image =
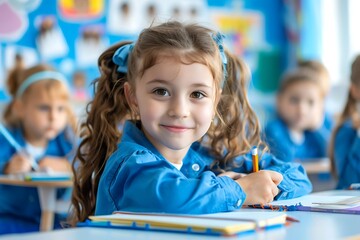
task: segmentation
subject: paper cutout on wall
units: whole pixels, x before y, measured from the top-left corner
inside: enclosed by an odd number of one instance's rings
[[[57,58],[66,56],[68,52],[68,47],[66,41],[62,32],[60,28],[57,24],[55,16],[44,16],[39,18],[38,35],[36,41],[37,47],[41,57],[44,60],[49,60]]]
[[[133,2],[125,0],[109,0],[109,7],[107,17],[108,17],[107,22],[107,28],[110,33],[115,34],[135,34],[139,32],[140,28],[139,24],[141,17],[139,19],[136,15],[138,11],[135,10],[140,3],[133,4],[135,3]]]
[[[14,41],[18,40],[22,37],[26,30],[28,26],[28,19],[25,12],[20,9],[20,10],[15,8],[7,1],[0,1],[0,39],[5,40],[9,40]]]
[[[1,96],[2,89],[5,84],[4,82],[5,82],[4,78],[2,77],[0,77],[0,100],[2,99]],[[0,66],[2,66],[2,58],[3,60],[2,52],[1,43],[0,46]],[[3,69],[4,68],[0,67],[0,76],[5,76],[4,74]]]
[[[38,56],[36,50],[33,48],[15,45],[7,45],[5,49],[4,50],[5,54],[4,58],[5,70],[7,71],[15,66],[16,59],[18,54],[22,59],[24,67],[29,67],[34,65],[38,63]]]
[[[219,12],[213,14],[213,18],[220,30],[224,34],[228,36],[227,40],[235,54],[242,56],[250,51],[256,50],[264,47],[265,42],[264,37],[264,29],[263,16],[261,13],[253,11],[246,11],[239,13],[231,13],[227,12],[223,13]]]
[[[87,26],[86,28],[82,29],[80,37],[76,41],[75,45],[76,49],[76,59],[79,67],[89,67],[96,66],[98,58],[105,49],[109,45],[109,41],[104,36],[104,30],[102,25],[94,25],[92,26]]]
[[[209,20],[207,17],[207,12],[208,8],[207,6],[207,2],[203,0],[184,0],[180,1],[173,1],[166,5],[164,6],[162,3],[163,9],[163,13],[171,13],[170,18],[171,19],[176,20],[182,22],[199,22],[202,24],[206,24]]]
[[[91,20],[96,19],[102,17],[104,12],[104,0],[59,0],[58,3],[59,10],[60,14],[64,19],[69,20],[75,21],[80,20],[78,21]]]
[[[42,0],[8,0],[9,3],[13,8],[18,10],[21,11],[29,12],[35,9],[39,6],[42,1]]]
[[[87,78],[86,73],[85,71],[77,70],[79,71],[75,71],[72,76],[72,87],[73,85],[72,94],[73,100],[78,101],[87,101],[91,98],[90,97],[88,93],[88,87],[86,81]]]

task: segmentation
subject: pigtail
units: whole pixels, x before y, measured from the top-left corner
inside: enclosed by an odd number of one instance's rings
[[[340,128],[344,123],[346,121],[353,116],[356,111],[357,111],[356,106],[356,100],[352,95],[350,89],[349,90],[347,101],[343,111],[339,117],[336,126],[333,131],[330,143],[329,152],[331,167],[331,171],[334,177],[337,178],[336,168],[334,156],[335,144],[335,138]],[[351,74],[350,79],[352,84],[359,86],[360,86],[360,55],[356,57],[352,63],[351,68]]]
[[[355,107],[356,103],[356,101],[349,92],[346,104],[343,111],[339,117],[336,125],[332,133],[332,134],[329,147],[329,153],[331,168],[331,172],[334,177],[337,178],[336,168],[334,156],[335,142],[335,137],[337,134],[340,128],[348,118],[352,116],[352,114],[356,111]]]
[[[230,167],[233,163],[234,158],[240,155],[247,153],[254,144],[258,146],[262,144],[260,137],[260,125],[256,115],[252,109],[248,100],[247,91],[249,76],[249,70],[243,61],[226,51],[227,61],[227,76],[225,80],[217,110],[217,114],[218,118],[211,132],[211,146],[217,159],[214,163],[222,169],[226,169],[226,166]],[[224,150],[226,153],[225,157],[220,157],[223,156]]]
[[[84,135],[83,140],[78,148],[75,160],[73,163],[74,183],[74,188],[72,198],[72,202],[75,212],[70,224],[74,225],[79,221],[85,221],[89,215],[93,215],[95,210],[95,206],[98,184],[106,162],[112,153],[116,150],[118,141],[120,140],[121,134],[118,128],[118,124],[122,122],[129,113],[129,108],[124,93],[124,84],[126,81],[126,75],[122,73],[117,72],[117,66],[113,63],[112,58],[116,50],[127,43],[127,42],[112,46],[99,57],[98,64],[101,75],[93,84],[96,88],[96,93],[94,99],[87,105],[87,112],[88,116],[86,122],[82,124],[81,131]]]
[[[15,96],[18,89],[21,84],[21,83],[24,78],[24,69],[23,64],[17,63],[14,68],[9,71],[6,82],[8,91],[12,98],[8,105],[5,108],[3,117],[6,124],[7,124],[14,127],[19,125],[19,122],[13,110],[15,101]]]

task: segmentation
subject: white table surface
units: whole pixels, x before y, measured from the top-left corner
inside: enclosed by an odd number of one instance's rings
[[[0,240],[43,240],[47,239],[56,240],[73,240],[77,239],[94,240],[102,239],[111,240],[156,240],[176,240],[184,239],[188,240],[211,239],[224,239],[231,240],[238,239],[251,240],[274,239],[278,240],[287,239],[291,240],[304,239],[324,239],[328,240],[337,239],[344,239],[356,236],[360,239],[360,215],[314,212],[287,212],[288,215],[301,221],[296,223],[280,228],[252,233],[238,237],[214,237],[186,234],[167,233],[142,231],[98,228],[76,228],[52,231],[50,232],[7,235],[0,236]],[[315,193],[317,195],[325,195],[338,196],[343,195],[356,196],[360,196],[360,191],[325,191],[327,192]],[[268,210],[260,210],[263,211],[270,211]]]

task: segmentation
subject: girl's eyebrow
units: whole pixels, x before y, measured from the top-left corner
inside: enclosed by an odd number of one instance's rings
[[[167,84],[168,85],[169,84],[168,81],[160,79],[154,79],[149,81],[145,84],[147,85],[152,84],[156,83],[154,84],[158,83],[163,84]]]
[[[149,81],[145,84],[147,85],[159,83],[159,84],[170,85],[169,82],[169,81],[158,79],[154,79]],[[207,88],[212,89],[212,86],[208,85],[209,84],[199,83],[195,83],[190,86],[192,87],[203,87]]]

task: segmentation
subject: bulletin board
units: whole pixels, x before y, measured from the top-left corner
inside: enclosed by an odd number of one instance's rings
[[[283,3],[279,0],[258,1],[248,0],[166,0],[79,0],[0,0],[0,101],[9,100],[6,90],[5,82],[8,71],[14,66],[17,54],[21,54],[25,66],[30,66],[42,62],[50,63],[66,76],[71,87],[82,81],[75,80],[82,78],[89,98],[94,94],[90,83],[100,75],[97,66],[97,59],[102,52],[112,44],[122,40],[135,40],[142,28],[171,19],[188,22],[196,22],[219,30],[227,36],[226,45],[240,57],[244,58],[253,73],[254,83],[259,75],[257,69],[275,61],[276,66],[268,69],[279,70],[274,73],[264,73],[274,75],[273,79],[279,78],[277,74],[285,67],[281,62],[286,54],[284,47],[287,42],[283,25],[282,10]],[[259,84],[254,85],[260,89],[266,91],[266,86]]]

